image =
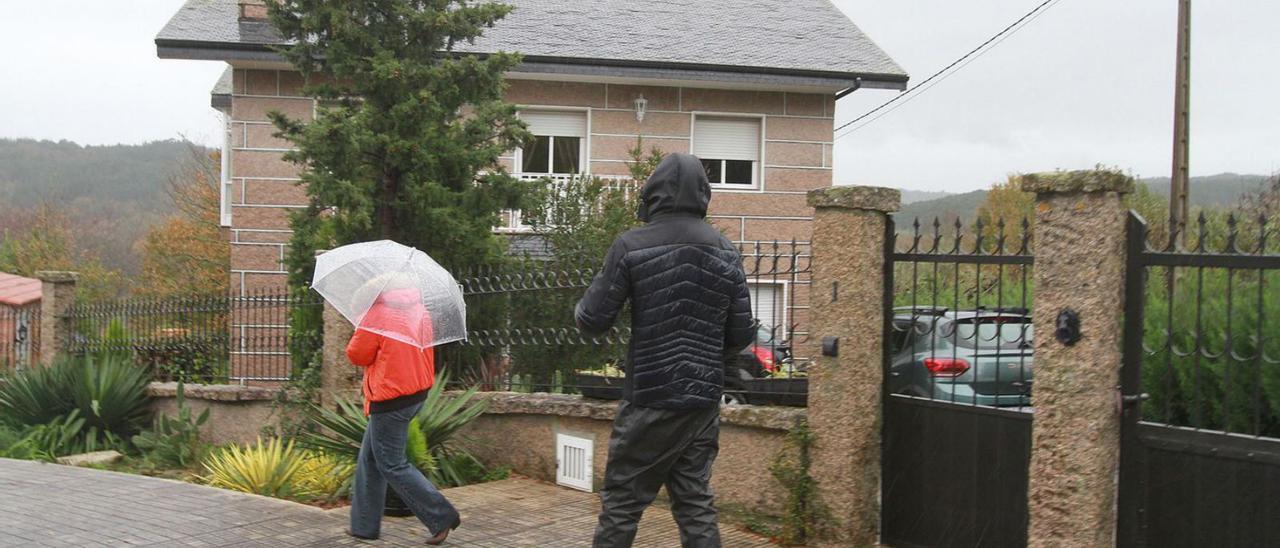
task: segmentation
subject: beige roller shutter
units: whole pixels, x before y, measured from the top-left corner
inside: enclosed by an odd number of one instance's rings
[[[761,139],[761,120],[756,118],[698,116],[695,121],[693,140],[693,153],[703,159],[758,161],[760,157]]]

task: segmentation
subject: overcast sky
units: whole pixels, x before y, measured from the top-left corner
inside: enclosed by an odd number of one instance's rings
[[[962,191],[983,188],[1013,172],[1112,165],[1146,176],[1167,175],[1170,163],[1176,0],[1062,0],[1032,24],[927,93],[837,143],[836,181],[917,189]],[[207,144],[217,143],[217,120],[207,94],[223,68],[219,63],[157,60],[152,39],[182,0],[43,0],[7,10],[0,20],[0,137],[67,139],[88,144],[133,143],[181,136]],[[1280,2],[1264,0],[1199,1],[1194,12],[1193,174],[1269,173],[1280,168],[1280,104],[1274,99],[1280,87],[1280,35],[1272,30],[1280,15]],[[1041,0],[833,0],[919,82],[1033,8]],[[894,92],[865,90],[840,102],[839,124],[892,97]]]

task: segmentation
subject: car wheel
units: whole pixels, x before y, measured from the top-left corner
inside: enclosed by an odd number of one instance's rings
[[[740,392],[734,392],[726,391],[722,393],[721,404],[726,406],[735,405],[746,405],[747,401],[745,396],[746,395]]]

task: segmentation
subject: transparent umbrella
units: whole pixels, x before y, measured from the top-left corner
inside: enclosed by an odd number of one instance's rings
[[[319,293],[358,329],[375,333],[422,348],[437,346],[466,338],[466,307],[459,285],[451,274],[422,251],[388,240],[346,245],[318,255],[312,286]]]

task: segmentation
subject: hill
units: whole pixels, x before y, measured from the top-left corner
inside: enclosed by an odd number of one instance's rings
[[[0,139],[0,219],[13,219],[43,203],[51,204],[74,221],[73,229],[81,245],[97,253],[108,267],[130,274],[138,272],[138,258],[133,246],[150,226],[172,211],[173,206],[166,191],[169,178],[185,162],[191,161],[194,155],[208,154],[210,150],[177,140],[160,141],[135,145],[84,146],[68,141],[40,141],[28,139]]]
[[[931,223],[936,218],[951,224],[957,217],[968,224],[976,217],[978,209],[986,199],[987,190],[980,190],[961,194],[951,194],[933,199],[911,202],[907,201],[904,193],[904,207],[894,217],[899,229],[909,226],[917,217],[923,223]],[[1209,176],[1193,177],[1190,182],[1190,200],[1193,207],[1230,207],[1236,204],[1244,194],[1261,189],[1269,177],[1260,175],[1243,175],[1230,173]],[[1145,185],[1155,193],[1167,197],[1169,193],[1169,177],[1140,179],[1137,183]]]

